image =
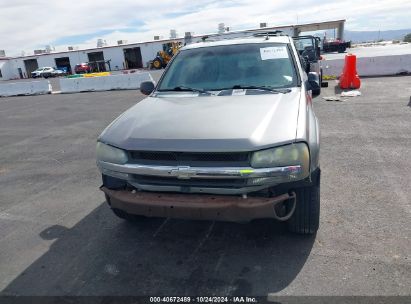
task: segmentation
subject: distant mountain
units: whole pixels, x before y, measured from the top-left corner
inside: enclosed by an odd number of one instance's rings
[[[402,40],[406,34],[411,33],[411,29],[403,29],[399,30],[377,31],[345,31],[345,40],[350,40],[354,42],[364,42],[377,41],[381,39],[384,40]]]
[[[351,41],[355,43],[366,42],[371,42],[381,40],[402,40],[406,34],[411,33],[411,29],[403,29],[399,30],[375,31],[354,31],[344,30],[344,40]],[[327,37],[334,38],[334,30],[327,30]]]

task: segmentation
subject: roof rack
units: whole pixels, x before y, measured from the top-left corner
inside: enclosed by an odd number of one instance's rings
[[[268,40],[270,36],[289,36],[286,34],[284,34],[284,32],[280,30],[274,30],[276,31],[261,32],[253,34],[254,37],[266,37],[266,40]]]
[[[212,42],[225,40],[229,40],[241,38],[260,37],[266,37],[267,41],[271,35],[271,37],[276,36],[289,36],[280,30],[274,30],[276,31],[272,31],[253,33],[249,33],[251,34],[246,36],[240,37],[222,37],[224,36],[218,34],[216,35],[205,35],[201,37],[201,42]]]
[[[206,35],[201,37],[201,41],[197,41],[200,42],[213,42],[218,41],[227,40],[238,39],[235,37],[223,37],[216,35],[211,35],[211,38],[210,35]]]

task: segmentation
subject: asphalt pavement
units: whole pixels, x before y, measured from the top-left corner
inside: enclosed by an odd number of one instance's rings
[[[0,98],[0,295],[289,295],[354,295],[385,296],[410,295],[411,269],[411,157],[411,107],[407,106],[411,95],[411,77],[364,78],[361,97],[353,97],[341,102],[325,101],[320,97],[314,98],[314,106],[321,126],[321,215],[320,228],[316,236],[298,236],[287,232],[283,224],[263,219],[245,224],[164,219],[147,220],[136,224],[127,223],[115,217],[104,201],[104,194],[97,188],[101,185],[100,176],[95,164],[95,145],[97,136],[114,118],[144,98],[138,91],[120,91]],[[323,89],[322,96],[336,95],[339,91],[334,80],[327,89]]]

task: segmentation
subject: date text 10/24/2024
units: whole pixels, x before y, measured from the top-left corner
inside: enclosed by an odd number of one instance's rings
[[[257,303],[259,302],[256,297],[240,296],[227,297],[205,296],[190,297],[188,296],[180,297],[176,296],[172,296],[170,297],[150,297],[150,303]]]

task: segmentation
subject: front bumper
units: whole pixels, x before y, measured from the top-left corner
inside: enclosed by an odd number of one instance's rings
[[[280,184],[302,180],[308,176],[302,176],[303,167],[299,165],[291,166],[268,168],[236,167],[199,167],[177,166],[156,166],[150,165],[128,164],[120,165],[97,160],[97,164],[102,174],[126,181],[137,189],[149,191],[180,192],[196,193],[227,194],[233,195],[238,194],[243,194],[257,191]],[[142,184],[136,176],[150,176],[162,178],[169,178],[181,181],[184,180],[192,180],[203,181],[203,184],[207,184],[207,179],[211,180],[221,180],[222,184],[225,180],[234,179],[241,179],[246,182],[246,186],[242,187],[203,187],[193,186],[185,187],[173,185],[172,181],[167,185]]]
[[[167,194],[144,192],[133,192],[125,190],[111,190],[103,186],[101,190],[106,194],[108,202],[113,209],[119,209],[131,214],[141,215],[149,217],[165,217],[185,219],[229,221],[236,222],[246,222],[254,219],[269,218],[273,218],[282,221],[287,220],[294,212],[296,201],[296,197],[295,193],[285,194],[269,198],[255,197],[244,198],[236,196],[166,193]],[[287,215],[279,216],[276,211],[275,206],[290,200],[290,210]]]

